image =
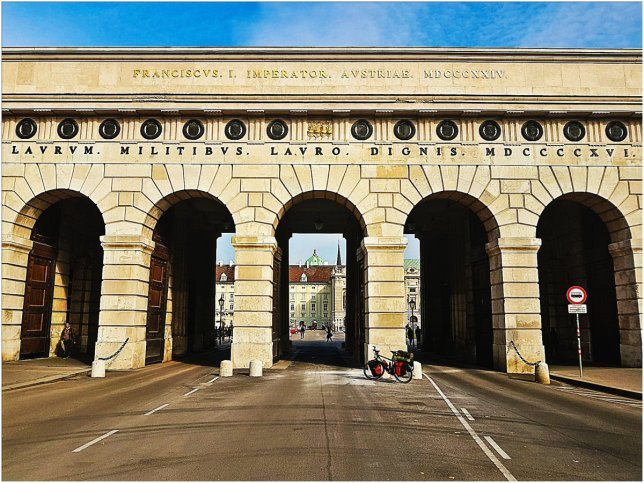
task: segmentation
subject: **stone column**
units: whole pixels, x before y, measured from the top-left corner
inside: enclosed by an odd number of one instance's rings
[[[642,303],[641,297],[642,291],[642,240],[635,240],[631,239],[609,244],[608,249],[613,259],[620,337],[620,347],[621,365],[628,367],[642,367],[642,348],[641,325]]]
[[[264,368],[273,366],[272,332],[273,272],[274,254],[278,244],[274,236],[237,236],[232,238],[236,261],[235,288],[234,334],[231,352],[233,367],[238,368],[248,368],[251,360],[258,359],[262,361]]]
[[[365,237],[362,241],[361,248],[364,254],[365,262],[365,286],[367,331],[365,339],[365,345],[362,349],[366,354],[368,359],[372,357],[374,344],[380,351],[382,355],[389,357],[392,350],[406,350],[405,334],[406,308],[404,277],[404,253],[407,242],[405,237]]]
[[[33,244],[31,240],[8,233],[2,236],[2,361],[19,360],[20,351],[22,316],[23,312],[28,260]]]
[[[534,374],[534,367],[523,363],[511,345],[512,340],[527,362],[545,361],[545,353],[542,336],[539,293],[537,253],[541,245],[541,240],[537,238],[511,237],[503,238],[487,243],[486,247],[490,260],[490,275],[494,340],[494,368],[513,374]]]
[[[146,343],[146,330],[150,260],[154,247],[154,242],[146,237],[135,235],[106,235],[101,238],[104,255],[103,277],[100,308],[98,338],[96,345],[95,358],[111,356],[129,337],[129,341],[117,357],[107,362],[107,369],[129,369],[143,367],[145,363]]]

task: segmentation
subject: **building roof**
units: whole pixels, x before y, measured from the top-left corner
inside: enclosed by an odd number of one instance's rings
[[[309,267],[316,266],[327,265],[326,261],[318,255],[316,249],[314,249],[313,252],[312,256],[307,259],[305,263],[305,265]]]
[[[302,274],[305,274],[308,283],[330,283],[334,267],[335,266],[324,266],[302,267],[291,265],[289,268],[289,283],[301,283]]]
[[[417,271],[421,270],[420,269],[420,259],[404,259],[404,270],[406,271],[410,269],[410,268],[414,268]]]
[[[235,267],[230,265],[221,265],[223,266],[216,265],[216,282],[221,282],[221,276],[224,272],[226,276],[226,282],[233,282],[235,279]]]

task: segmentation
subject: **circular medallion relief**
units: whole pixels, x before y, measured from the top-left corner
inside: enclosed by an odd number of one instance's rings
[[[191,119],[184,124],[183,131],[184,137],[190,140],[196,140],[202,137],[205,131],[203,124],[199,120],[195,119]]]
[[[106,119],[100,124],[99,129],[99,133],[102,138],[110,140],[115,138],[119,135],[120,131],[120,124],[114,119]]]
[[[609,139],[614,142],[621,142],[626,138],[627,134],[627,130],[626,126],[622,123],[618,121],[610,121],[606,127],[606,134]]]
[[[526,140],[531,141],[538,141],[543,135],[543,128],[539,122],[533,120],[529,120],[522,125],[521,131],[522,135]]]
[[[227,123],[225,130],[225,134],[228,139],[233,140],[238,140],[242,138],[246,133],[246,126],[241,120],[235,119]]]
[[[492,120],[486,120],[481,124],[479,129],[479,133],[482,138],[487,141],[493,141],[499,138],[501,134],[501,129],[499,125],[496,121]]]
[[[63,120],[59,123],[57,131],[60,138],[65,139],[71,139],[75,137],[79,132],[79,128],[77,123],[74,119],[68,118]]]
[[[583,139],[585,135],[585,129],[581,122],[577,121],[571,121],[566,123],[563,129],[564,135],[569,141],[577,142]]]
[[[394,133],[397,138],[401,140],[408,140],[412,138],[415,134],[416,130],[414,124],[409,120],[400,120],[395,124],[394,129]]]
[[[370,122],[364,119],[359,119],[352,125],[351,132],[353,137],[358,140],[366,140],[370,138],[373,132],[373,128]]]
[[[458,134],[458,127],[453,121],[449,120],[445,120],[440,122],[437,126],[436,131],[437,134],[440,139],[449,141],[454,139]]]
[[[270,139],[275,140],[280,140],[286,137],[288,133],[288,126],[284,121],[280,120],[274,120],[268,124],[267,129],[267,134]]]
[[[18,122],[16,126],[16,135],[21,139],[30,139],[36,134],[37,130],[37,125],[33,120],[29,118],[25,118]]]
[[[158,138],[160,136],[162,131],[162,127],[159,121],[155,119],[148,119],[141,125],[141,135],[146,139],[150,140]]]

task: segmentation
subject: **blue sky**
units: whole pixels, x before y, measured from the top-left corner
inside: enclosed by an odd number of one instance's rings
[[[340,46],[512,47],[543,48],[642,48],[642,6],[637,2],[263,2],[2,2],[2,46]],[[335,260],[338,235],[316,235],[315,238],[296,236],[291,241],[291,263],[308,258],[315,246],[321,256],[331,262]],[[226,262],[234,257],[229,235],[223,235],[219,242],[218,257]],[[418,258],[418,242],[409,236],[407,258]],[[343,261],[347,255],[341,242]]]
[[[216,2],[179,3],[175,2],[23,2],[3,2],[2,41],[4,46],[413,46],[642,48],[642,10],[639,2],[377,2]]]

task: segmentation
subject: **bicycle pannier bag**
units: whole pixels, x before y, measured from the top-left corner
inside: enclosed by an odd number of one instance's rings
[[[407,366],[405,362],[401,361],[397,361],[396,363],[395,361],[395,374],[399,376],[403,376],[406,374],[407,370]]]
[[[372,375],[375,377],[382,375],[383,371],[383,367],[382,366],[378,361],[373,360],[368,362],[369,366]]]

